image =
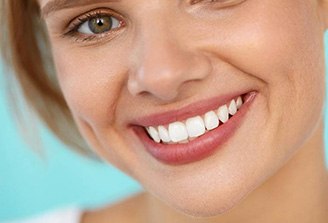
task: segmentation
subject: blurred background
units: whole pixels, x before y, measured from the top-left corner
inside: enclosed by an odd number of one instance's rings
[[[35,152],[32,147],[27,146],[25,142],[22,138],[11,114],[8,102],[5,93],[5,88],[3,78],[6,74],[0,60],[0,124],[1,122],[0,134],[0,222],[13,219],[31,216],[35,215],[44,211],[66,207],[78,207],[87,208],[96,207],[115,202],[142,190],[141,186],[136,182],[119,171],[109,165],[89,160],[73,153],[52,136],[45,128],[40,129],[44,140],[44,150],[42,154]],[[326,162],[328,167],[328,153],[326,148]],[[328,113],[326,110],[325,121],[327,127],[327,117]],[[327,33],[325,39],[326,47],[328,42]],[[328,135],[326,130],[325,140],[327,143]],[[326,58],[328,57],[328,49],[326,49]],[[31,132],[35,128],[31,126]],[[328,60],[326,59],[326,63],[328,67]]]

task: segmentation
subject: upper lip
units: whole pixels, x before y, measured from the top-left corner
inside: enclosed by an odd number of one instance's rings
[[[202,115],[209,111],[214,110],[236,98],[240,96],[248,93],[252,91],[250,90],[246,91],[242,91],[231,93],[221,95],[211,98],[199,101],[185,106],[180,108],[158,113],[136,118],[132,123],[134,125],[145,126],[143,127],[154,126],[165,125],[174,122],[178,121],[182,121],[188,118],[193,117],[198,115]]]

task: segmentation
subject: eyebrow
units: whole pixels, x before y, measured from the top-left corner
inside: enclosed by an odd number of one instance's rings
[[[86,5],[99,3],[104,2],[117,2],[121,0],[50,0],[46,5],[41,8],[41,14],[44,19],[46,17],[50,14],[56,11],[63,9],[71,8],[77,6],[81,6]]]

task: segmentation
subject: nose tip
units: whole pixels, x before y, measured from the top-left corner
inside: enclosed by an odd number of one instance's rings
[[[128,84],[128,89],[133,96],[147,94],[157,98],[163,101],[171,101],[178,97],[181,92],[182,86],[189,82],[202,80],[210,73],[211,65],[205,55],[197,54],[197,52],[185,51],[180,48],[176,45],[170,44],[165,44],[161,43],[162,47],[158,45],[151,49],[146,50],[140,60],[136,68],[129,77]]]
[[[183,77],[183,74],[178,74],[177,71],[173,71],[168,69],[162,68],[162,69],[158,68],[149,74],[149,70],[145,71],[144,69],[141,69],[138,74],[133,77],[129,79],[128,87],[131,94],[135,96],[143,94],[148,94],[153,96],[163,101],[170,101],[175,99],[178,95],[179,86],[183,80],[179,80],[179,78]]]

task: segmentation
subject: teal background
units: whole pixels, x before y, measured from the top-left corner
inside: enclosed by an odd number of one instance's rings
[[[0,76],[0,124],[1,122],[0,134],[0,221],[29,216],[54,208],[70,206],[93,207],[111,203],[142,190],[140,185],[114,168],[106,164],[103,164],[80,157],[69,150],[49,134],[45,129],[42,131],[45,141],[45,156],[40,156],[36,153],[31,152],[31,148],[26,145],[19,134],[9,110],[9,105],[5,97],[3,76]],[[327,113],[325,112],[325,123],[327,127]],[[327,141],[328,134],[326,132],[325,137],[325,141]],[[328,39],[326,34],[325,39],[326,44]],[[328,160],[327,150],[326,152],[326,160]],[[326,58],[328,58],[328,54],[326,49]],[[0,74],[2,69],[0,63]]]

